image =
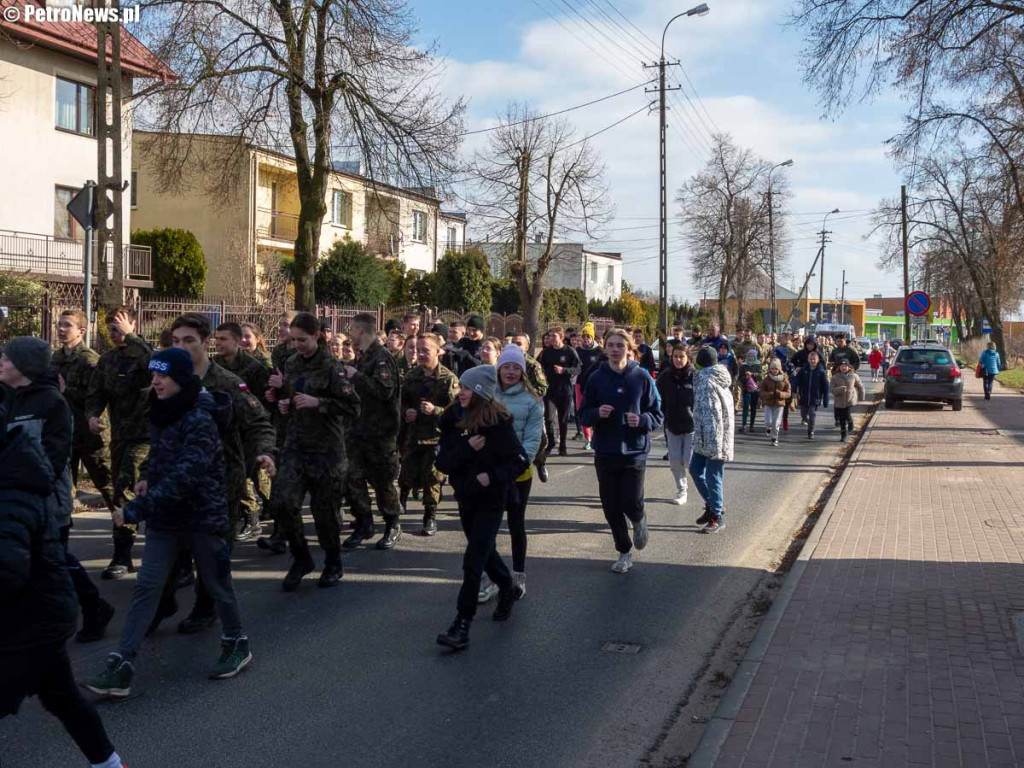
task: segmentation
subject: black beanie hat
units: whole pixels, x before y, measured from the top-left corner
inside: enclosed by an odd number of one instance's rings
[[[435,323],[431,328],[431,332],[436,334],[442,337],[442,338],[446,343],[448,340],[448,328],[442,323]]]
[[[172,347],[154,353],[149,363],[149,370],[167,375],[178,384],[183,387],[189,383],[194,376],[193,362],[190,354],[182,348]]]
[[[52,354],[50,345],[44,340],[34,337],[23,336],[11,339],[3,348],[3,352],[18,371],[28,379],[34,381],[44,375],[50,366]]]
[[[468,328],[474,328],[482,331],[485,330],[485,325],[483,317],[477,313],[469,316],[466,324]]]
[[[393,331],[397,330],[401,330],[402,326],[400,322],[396,318],[391,318],[386,322],[385,327],[385,333],[389,334]]]
[[[700,368],[706,368],[714,365],[718,363],[718,354],[709,346],[703,346],[698,352],[696,362]]]

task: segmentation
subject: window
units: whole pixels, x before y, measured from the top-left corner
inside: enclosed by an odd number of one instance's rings
[[[614,268],[611,264],[607,267],[606,284],[613,287],[615,283],[614,278]]]
[[[132,209],[137,209],[137,186],[138,172],[134,170],[131,171],[130,186],[130,205]]]
[[[590,263],[590,271],[589,282],[594,283],[598,283],[598,265],[595,263]]]
[[[95,88],[58,77],[56,81],[56,108],[55,125],[58,129],[89,136],[95,136]]]
[[[424,242],[426,238],[426,214],[421,211],[413,211],[413,227],[412,240],[419,242]]]
[[[455,249],[458,244],[458,232],[457,228],[453,227],[447,227],[447,247],[450,249]]]
[[[345,191],[334,189],[332,195],[332,224],[349,228],[352,226],[352,195]]]
[[[82,240],[84,235],[83,231],[76,221],[67,210],[67,206],[78,191],[77,189],[57,186],[55,190],[54,207],[54,237],[75,240]]]

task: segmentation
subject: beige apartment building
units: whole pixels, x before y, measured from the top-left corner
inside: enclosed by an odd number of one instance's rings
[[[294,252],[300,206],[295,162],[288,155],[244,142],[240,137],[182,135],[134,132],[132,220],[133,230],[170,227],[188,229],[200,240],[207,262],[207,294],[231,295],[241,286],[260,286],[267,267]],[[461,250],[465,242],[466,215],[442,211],[440,201],[427,190],[410,190],[374,182],[340,163],[330,174],[320,241],[321,252],[327,251],[335,241],[347,238],[364,243],[375,255],[400,261],[410,270],[432,272],[447,249]],[[158,168],[162,158],[176,155],[187,159],[176,166],[185,169],[177,183],[169,186]]]

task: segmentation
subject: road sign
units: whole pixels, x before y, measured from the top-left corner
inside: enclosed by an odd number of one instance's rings
[[[982,318],[981,323],[981,329],[983,334],[992,334],[993,332],[992,328],[987,318]]]
[[[94,229],[96,206],[95,196],[88,182],[71,200],[66,206],[68,211],[83,228],[88,229]]]
[[[906,297],[905,304],[908,313],[915,316],[921,316],[926,314],[931,308],[931,300],[929,295],[923,291],[913,291]]]

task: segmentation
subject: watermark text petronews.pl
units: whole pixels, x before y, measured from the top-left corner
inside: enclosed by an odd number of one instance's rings
[[[136,5],[114,8],[101,6],[93,7],[76,4],[40,6],[29,4],[20,7],[11,5],[5,7],[0,11],[3,21],[11,23],[23,22],[30,23],[79,22],[94,23],[120,23],[125,24],[139,21],[140,7]]]

